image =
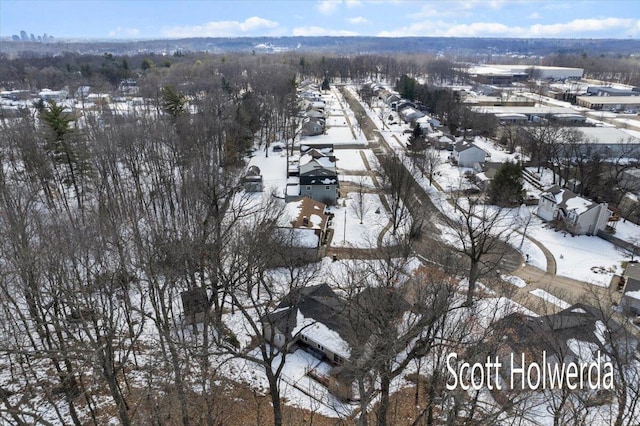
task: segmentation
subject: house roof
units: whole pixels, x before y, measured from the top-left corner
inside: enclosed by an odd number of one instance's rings
[[[474,144],[462,141],[456,143],[454,148],[456,152],[463,152],[472,149],[476,149],[484,152],[483,150]]]
[[[581,197],[567,189],[554,185],[544,192],[541,196],[550,200],[556,203],[558,208],[563,209],[567,212],[572,211],[576,212],[577,214],[581,214],[598,205],[595,202]]]
[[[332,154],[333,152],[333,144],[319,144],[321,143],[315,144],[309,144],[305,143],[300,145],[300,153],[303,154],[312,149],[323,153],[324,154]]]
[[[630,278],[634,278],[638,280],[640,280],[640,263],[638,262],[629,262],[627,265],[626,270],[625,268],[624,276]]]
[[[300,165],[300,173],[302,174],[315,169],[335,169],[336,165],[334,160],[328,156],[324,156],[315,158],[307,153],[300,157],[299,163]]]
[[[347,336],[352,332],[346,312],[347,308],[346,302],[335,293],[327,283],[294,289],[283,298],[269,318],[279,330],[290,338],[297,332],[303,331],[298,327],[298,310],[304,318],[311,318],[343,336]]]
[[[272,314],[268,315],[269,319],[280,332],[291,338],[297,333],[303,334],[334,352],[346,358],[350,357],[352,347],[363,344],[369,339],[368,335],[363,336],[364,330],[359,330],[357,324],[362,324],[361,320],[365,319],[374,329],[376,318],[390,318],[386,311],[393,309],[394,316],[399,317],[411,307],[400,293],[391,289],[376,287],[369,287],[358,293],[353,299],[351,304],[337,295],[327,283],[293,290],[285,296]]]
[[[629,277],[626,282],[624,289],[624,296],[627,297],[638,300],[640,300],[640,279]]]
[[[286,204],[287,214],[286,220],[295,228],[320,229],[325,230],[328,222],[328,215],[325,214],[326,206],[325,204],[307,197],[302,197]]]
[[[613,332],[614,341],[619,341],[624,345],[630,343],[633,348],[637,347],[638,340],[627,332],[615,321],[606,317],[602,312],[588,305],[582,304],[575,304],[555,314],[537,317],[528,316],[521,313],[515,313],[507,316],[498,321],[493,327],[494,335],[499,341],[504,339],[515,352],[530,353],[532,348],[536,348],[537,355],[541,354],[544,349],[550,354],[554,354],[565,360],[567,356],[581,359],[585,354],[576,352],[575,341],[586,342],[590,345],[595,345],[603,353],[609,353],[605,336],[605,328]]]

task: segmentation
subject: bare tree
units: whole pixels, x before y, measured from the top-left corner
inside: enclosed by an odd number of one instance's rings
[[[443,216],[446,227],[444,231],[446,238],[453,240],[454,249],[468,261],[468,287],[466,304],[470,306],[473,302],[474,293],[477,281],[482,277],[496,271],[500,262],[505,256],[510,248],[505,244],[514,232],[508,212],[502,209],[484,205],[481,199],[470,196],[453,199],[454,211]]]
[[[233,285],[228,294],[233,309],[241,315],[245,329],[249,331],[257,343],[257,352],[235,344],[235,339],[227,338],[229,331],[223,333],[219,326],[217,343],[222,353],[256,364],[266,375],[272,407],[274,424],[279,425],[283,423],[282,405],[280,390],[280,380],[286,361],[289,347],[300,331],[292,329],[289,325],[295,322],[297,310],[292,307],[304,296],[303,289],[313,278],[318,267],[314,264],[300,265],[298,260],[294,255],[298,241],[295,232],[275,226],[275,219],[283,213],[282,207],[271,201],[254,213],[251,218],[234,228],[234,237],[225,248],[224,256],[228,261],[225,279]],[[284,265],[284,273],[280,274],[270,271],[275,265]],[[287,304],[280,310],[277,304],[287,296]]]
[[[423,153],[423,157],[421,159],[421,170],[423,174],[426,174],[429,180],[429,184],[432,185],[433,184],[434,176],[438,168],[443,162],[439,151],[433,148],[429,148]]]
[[[403,163],[400,157],[393,155],[387,155],[379,158],[380,168],[380,172],[384,187],[388,194],[390,213],[391,229],[394,236],[400,231],[401,227],[406,226],[411,224],[411,218],[410,209],[408,204],[412,199],[414,189],[416,185],[414,178]]]
[[[356,184],[356,191],[354,194],[354,201],[350,206],[362,225],[365,218],[369,212],[371,207],[366,201],[365,195],[366,193],[366,177],[360,176]]]

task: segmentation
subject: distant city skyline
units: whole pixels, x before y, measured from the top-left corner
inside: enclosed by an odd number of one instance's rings
[[[51,34],[58,40],[68,38],[109,39],[147,39],[196,37],[317,36],[382,36],[386,37],[417,36],[544,38],[640,38],[640,2],[631,0],[595,1],[484,0],[452,1],[370,0],[277,1],[146,1],[135,0],[87,1],[22,0],[0,0],[0,36],[4,38],[19,34],[23,31],[29,34]]]

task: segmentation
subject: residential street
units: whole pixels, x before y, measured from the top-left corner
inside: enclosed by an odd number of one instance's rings
[[[552,254],[541,243],[529,238],[542,249],[547,259],[547,271],[525,264],[523,256],[510,246],[506,247],[507,254],[501,262],[499,268],[500,274],[511,274],[523,279],[527,285],[522,289],[501,280],[485,279],[481,281],[499,294],[507,292],[509,297],[529,309],[539,314],[543,314],[555,311],[559,307],[529,293],[533,290],[541,289],[569,303],[573,303],[595,297],[601,298],[608,297],[608,288],[556,275],[556,264]],[[416,254],[424,259],[431,260],[434,244],[440,241],[436,238],[440,233],[434,223],[439,220],[441,213],[434,205],[427,192],[414,181],[413,186],[413,199],[408,204],[413,215],[418,208],[422,214],[429,219],[424,222],[424,234],[415,245]],[[366,136],[374,153],[379,156],[392,151],[379,129],[367,115],[362,105],[345,87],[340,87],[340,91],[353,111],[360,127]],[[335,253],[345,257],[367,256],[362,250],[355,251],[330,249],[327,253]],[[619,295],[614,293],[613,297],[619,300]]]

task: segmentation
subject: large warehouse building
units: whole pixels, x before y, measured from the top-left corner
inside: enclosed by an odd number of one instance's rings
[[[483,65],[469,68],[467,72],[473,80],[479,83],[488,84],[509,84],[513,82],[527,80],[531,69],[535,69],[535,78],[543,80],[578,80],[582,78],[584,70],[580,68],[552,67],[548,66],[518,65]]]

